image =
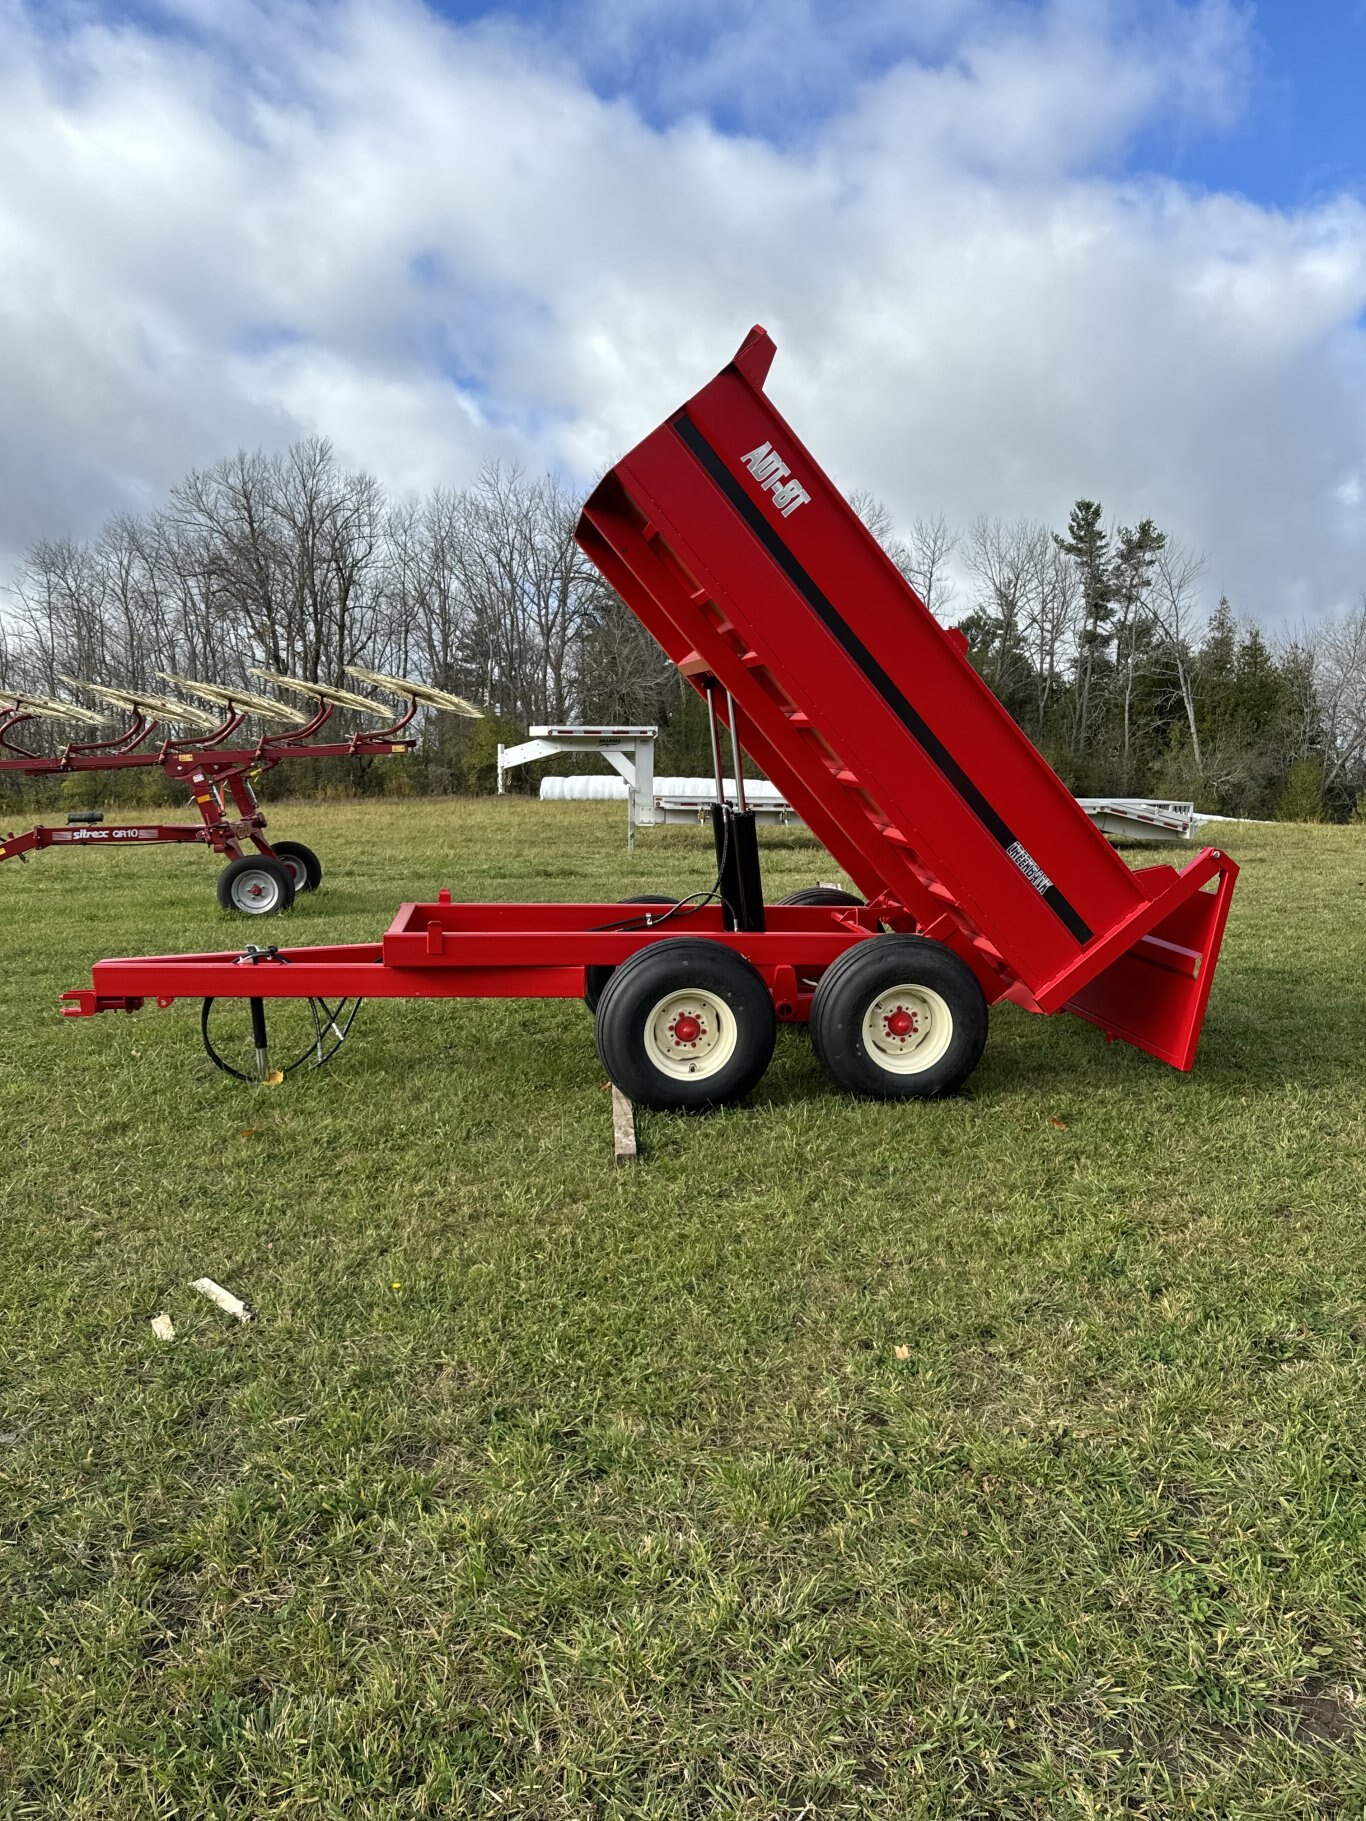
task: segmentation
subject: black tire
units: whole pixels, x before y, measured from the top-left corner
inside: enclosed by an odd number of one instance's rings
[[[705,1111],[741,1100],[761,1079],[773,1055],[777,1021],[772,999],[757,970],[739,954],[716,941],[682,937],[651,942],[616,969],[599,1002],[595,1026],[598,1055],[610,1079],[634,1104],[656,1110]]]
[[[777,901],[777,906],[804,907],[837,906],[864,906],[865,900],[841,888],[827,885],[818,885],[793,891]]]
[[[886,1099],[931,1099],[954,1092],[970,1077],[984,1053],[989,1017],[981,986],[968,965],[943,944],[922,937],[883,934],[849,948],[822,974],[813,996],[810,1029],[816,1055],[840,1087],[860,1097]],[[877,1041],[869,1033],[879,1026],[885,1034]],[[906,1005],[900,1002],[897,989],[905,989]],[[892,1020],[909,1021],[894,1030]]]
[[[595,1013],[607,983],[615,971],[615,967],[608,965],[591,965],[585,968],[585,984],[584,1003],[590,1012]],[[621,904],[672,907],[679,901],[675,898],[656,895],[644,895],[621,900]]]
[[[220,906],[226,910],[249,915],[266,915],[289,909],[294,900],[295,890],[292,875],[280,861],[261,855],[249,855],[232,862],[220,873],[217,883],[217,896]]]
[[[323,871],[321,862],[315,852],[304,844],[292,841],[280,841],[272,843],[273,854],[285,864],[293,879],[296,893],[316,890],[321,881]]]

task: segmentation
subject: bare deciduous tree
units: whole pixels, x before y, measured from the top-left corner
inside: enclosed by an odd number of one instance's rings
[[[931,612],[942,618],[953,600],[954,588],[946,566],[960,539],[943,514],[914,520],[910,544],[898,535],[895,522],[887,504],[869,490],[861,487],[848,494],[848,502]]]
[[[1149,601],[1161,663],[1169,672],[1185,718],[1196,776],[1203,779],[1204,770],[1194,682],[1193,655],[1205,618],[1198,599],[1198,586],[1207,566],[1206,556],[1169,537],[1156,557]]]
[[[956,592],[948,566],[959,542],[959,535],[942,513],[926,518],[918,516],[914,521],[910,546],[899,566],[932,614],[943,620],[951,608]]]
[[[1320,729],[1323,744],[1324,782],[1328,788],[1341,784],[1350,773],[1366,764],[1366,596],[1357,608],[1339,617],[1320,620],[1301,634],[1299,642],[1312,663]]]

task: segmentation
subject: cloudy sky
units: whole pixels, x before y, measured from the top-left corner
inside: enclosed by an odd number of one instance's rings
[[[109,510],[150,505],[189,466],[318,430],[396,489],[462,483],[490,453],[559,469],[580,485],[721,366],[756,320],[779,342],[770,391],[807,441],[845,485],[871,487],[905,525],[917,514],[1039,516],[1059,525],[1080,493],[1129,522],[1145,514],[1209,552],[1211,588],[1269,626],[1350,603],[1366,584],[1366,0],[880,0],[446,0],[274,0],[0,0],[0,577],[33,538],[93,531]]]

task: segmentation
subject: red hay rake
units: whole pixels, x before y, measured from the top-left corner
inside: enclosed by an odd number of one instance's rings
[[[63,681],[103,704],[103,715],[68,700],[0,691],[0,773],[44,777],[155,768],[188,787],[199,823],[105,823],[99,810],[73,811],[64,826],[41,825],[0,839],[0,860],[19,859],[41,848],[198,842],[228,861],[218,878],[217,897],[223,908],[258,916],[289,908],[297,892],[315,890],[323,873],[318,856],[300,842],[268,840],[253,780],[287,760],[339,757],[387,757],[412,751],[417,742],[404,736],[422,705],[473,717],[481,712],[462,698],[410,680],[348,667],[348,673],[399,701],[402,709],[352,691],[262,670],[253,673],[312,703],[310,713],[252,691],[161,673],[162,680],[193,695],[213,710],[176,698],[63,677]],[[124,718],[113,737],[64,744],[56,755],[34,754],[13,738],[26,723],[48,721],[103,729],[111,710]],[[382,720],[387,724],[328,742],[317,737],[339,708]],[[285,728],[266,732],[251,746],[227,746],[249,717]]]
[[[1238,869],[1212,848],[1183,867],[1127,868],[968,663],[962,639],[940,628],[763,392],[774,344],[755,328],[730,365],[618,463],[584,506],[577,540],[709,705],[715,782],[716,883],[676,903],[544,904],[406,903],[379,943],[99,961],[90,987],[65,994],[70,1017],[199,997],[209,1054],[232,1072],[265,1082],[336,1053],[361,998],[585,997],[595,1009],[598,1055],[615,1086],[642,1106],[698,1110],[739,1100],[764,1074],[780,1022],[808,1022],[817,1055],[842,1089],[869,1097],[930,1098],[957,1090],[982,1057],[989,1004],[1004,998],[1039,1014],[1066,1010],[1181,1070],[1192,1066]],[[865,894],[820,887],[765,905],[753,815],[743,798],[743,746]],[[285,1000],[307,1007],[304,1048],[283,1068],[272,1062],[265,1010]],[[247,1001],[250,1025],[237,1069],[210,1039],[210,1012],[220,1000]],[[724,800],[722,734],[729,738],[738,802]]]

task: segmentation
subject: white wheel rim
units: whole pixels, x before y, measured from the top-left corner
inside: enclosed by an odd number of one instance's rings
[[[284,856],[280,862],[290,876],[297,890],[303,889],[306,881],[306,869],[302,860],[295,856]]]
[[[250,869],[238,874],[231,884],[231,896],[235,909],[250,914],[265,914],[277,908],[281,894],[278,880],[265,870]]]
[[[942,1059],[953,1038],[953,1015],[946,1001],[936,991],[920,984],[905,983],[885,989],[868,1005],[862,1021],[861,1036],[864,1049],[876,1066],[894,1074],[911,1075],[926,1071]]]
[[[735,1051],[738,1039],[738,1024],[728,1004],[717,995],[702,989],[678,990],[660,999],[647,1015],[644,1027],[644,1052],[654,1068],[676,1080],[701,1080],[716,1075],[728,1063]]]

